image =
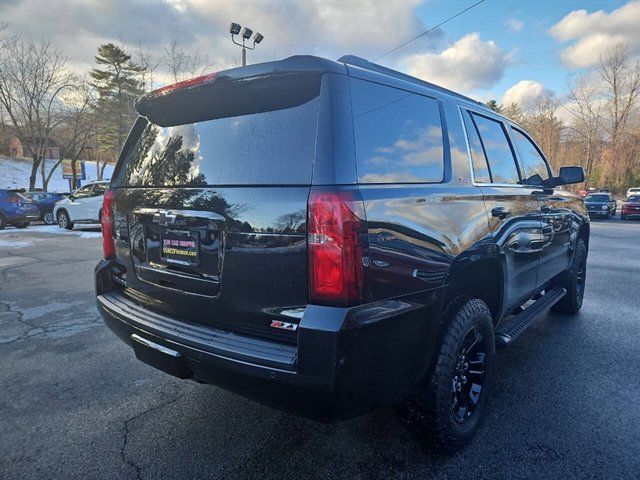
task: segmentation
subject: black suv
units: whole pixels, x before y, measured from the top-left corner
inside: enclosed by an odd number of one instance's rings
[[[463,445],[477,429],[494,369],[495,347],[508,344],[550,308],[574,314],[582,305],[590,221],[581,199],[557,186],[583,181],[582,168],[565,167],[554,177],[546,158],[522,128],[469,98],[350,55],[335,61],[301,55],[280,61],[238,68],[165,87],[140,98],[135,105],[140,114],[121,153],[102,211],[104,257],[95,270],[98,307],[109,327],[133,349],[138,359],[175,376],[213,383],[279,409],[322,420],[344,418],[381,406],[400,405],[403,418],[440,448],[451,450]]]

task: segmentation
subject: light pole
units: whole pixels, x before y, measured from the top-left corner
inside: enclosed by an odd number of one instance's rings
[[[242,47],[242,66],[246,66],[246,49],[254,50],[257,44],[258,44],[264,39],[263,35],[257,32],[255,34],[253,37],[253,44],[251,47],[245,44],[250,39],[253,34],[253,30],[246,27],[242,28],[239,24],[231,22],[229,29],[233,43],[237,45]],[[242,43],[240,43],[235,40],[235,36],[240,34],[242,39]]]

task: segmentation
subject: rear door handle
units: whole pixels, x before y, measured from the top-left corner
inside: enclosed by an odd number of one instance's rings
[[[495,217],[502,219],[506,218],[509,214],[510,212],[508,208],[500,206],[501,207],[494,207],[491,212],[492,216]]]

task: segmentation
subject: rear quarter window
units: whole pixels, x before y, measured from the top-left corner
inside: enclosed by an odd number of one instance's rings
[[[443,178],[444,164],[443,130],[438,101],[432,98],[358,79],[351,79],[351,90],[354,125],[358,182],[362,184],[373,183],[428,183],[441,182]]]
[[[472,118],[480,137],[482,144],[489,166],[492,183],[505,184],[520,184],[520,179],[519,174],[514,155],[510,145],[504,125],[502,123],[474,113],[471,113]]]

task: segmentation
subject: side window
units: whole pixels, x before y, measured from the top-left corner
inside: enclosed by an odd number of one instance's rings
[[[90,196],[98,196],[103,195],[106,189],[106,185],[104,184],[95,184],[93,187],[92,195]]]
[[[86,198],[90,196],[91,192],[91,185],[87,185],[82,187],[77,190],[73,194],[75,198]]]
[[[476,114],[471,114],[479,134],[489,165],[492,179],[492,183],[507,184],[518,184],[520,180],[516,164],[505,129],[501,123]]]
[[[358,183],[426,183],[441,182],[443,178],[444,163],[443,131],[438,102],[435,99],[362,80],[352,79],[351,87],[355,138]]]
[[[469,143],[469,147],[473,165],[474,181],[481,183],[491,183],[491,176],[485,154],[475,125],[468,115],[464,115],[464,121]]]
[[[523,174],[524,178],[522,183],[527,184],[539,185],[541,181],[549,178],[549,173],[546,162],[536,147],[528,137],[519,130],[512,128],[513,136],[514,141],[518,150],[521,164],[524,170]]]

